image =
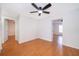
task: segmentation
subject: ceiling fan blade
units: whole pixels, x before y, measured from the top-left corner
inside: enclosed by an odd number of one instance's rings
[[[46,5],[43,9],[44,10],[50,7],[52,5],[50,3]]]
[[[32,7],[33,6],[37,9],[39,9],[35,3],[32,3]]]
[[[48,14],[51,12],[45,11],[42,12]]]
[[[35,13],[39,11],[33,11],[29,13]]]
[[[37,14],[40,16],[41,16],[41,13]]]

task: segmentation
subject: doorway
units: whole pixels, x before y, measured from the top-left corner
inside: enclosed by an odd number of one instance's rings
[[[5,28],[5,34],[6,40],[10,40],[9,39],[11,40],[12,38],[15,39],[15,20],[11,20],[7,19],[5,21],[5,26],[4,24]]]
[[[7,20],[8,22],[8,36],[15,36],[15,21],[13,20]]]
[[[63,20],[61,19],[57,19],[59,20],[53,20],[53,41],[54,43],[59,45],[62,44],[63,34]]]
[[[13,20],[7,20],[8,24],[8,39],[11,39],[9,40],[14,39],[15,39],[15,21]]]
[[[59,54],[57,55],[62,55],[63,53],[62,41],[63,39],[63,20],[61,19],[57,19],[59,20],[53,20],[53,45],[55,49],[56,53],[56,55]]]

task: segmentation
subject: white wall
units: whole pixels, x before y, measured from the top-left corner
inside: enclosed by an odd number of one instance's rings
[[[53,39],[53,31],[52,20],[48,19],[41,19],[40,21],[39,19],[39,24],[38,25],[39,29],[38,30],[39,34],[39,38],[49,41],[52,41]]]
[[[17,19],[17,14],[14,12],[10,11],[10,9],[6,9],[6,7],[10,7],[8,6],[7,5],[3,3],[2,5],[1,3],[1,16],[5,18],[7,17],[8,18],[13,20]]]
[[[3,44],[5,40],[6,41],[8,37],[7,36],[8,33],[7,32],[8,29],[7,26],[8,28],[6,20],[8,19],[11,20],[15,20],[13,21],[17,22],[18,18],[17,17],[15,13],[14,15],[14,13],[9,11],[6,9],[5,8],[5,7],[2,3],[2,5],[1,8],[2,6],[1,10],[1,14],[2,26],[2,34],[3,32],[2,37],[2,42]],[[17,34],[17,28],[15,27],[16,34],[15,32],[15,34],[17,38],[16,32]],[[17,25],[18,24],[16,24],[16,25]]]
[[[74,48],[78,48],[79,50],[79,7],[78,9],[74,9],[66,13],[63,17],[64,23],[63,22],[64,26],[63,25],[64,29],[63,27],[64,30],[63,41],[63,44]],[[73,7],[73,6],[72,5],[72,7]]]
[[[36,38],[36,29],[37,23],[36,25],[36,20],[33,20],[33,19],[23,15],[22,17],[22,14],[19,20],[19,43],[21,43],[32,40]]]
[[[20,19],[19,15],[15,21],[15,38],[18,42],[19,40],[19,17]]]
[[[0,6],[0,52],[2,48],[2,25],[1,14],[1,3]]]
[[[35,19],[31,18],[28,16],[24,15],[20,15],[19,21],[19,25],[17,26],[19,29],[19,33],[18,31],[19,35],[19,38],[18,36],[19,40],[19,43],[21,43],[29,41],[34,39],[39,38],[49,41],[50,41],[54,40],[52,39],[53,37],[53,33],[52,20],[44,19],[45,20],[39,19]]]
[[[2,22],[0,18],[0,52],[2,48]]]

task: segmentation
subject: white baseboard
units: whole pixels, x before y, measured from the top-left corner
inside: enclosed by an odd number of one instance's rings
[[[23,41],[19,40],[18,43],[21,44],[22,44],[22,43],[34,40],[38,39],[45,40],[50,42],[54,40],[43,38],[34,38],[29,40],[24,41],[22,40]]]
[[[50,42],[54,40],[52,39],[45,38],[41,38],[39,39],[45,40]]]
[[[79,49],[79,47],[77,46],[67,44],[63,43],[64,46],[73,47],[71,48]]]
[[[18,43],[21,44],[25,42],[32,41],[30,40],[35,40],[37,38],[33,39],[26,40],[22,41],[24,40],[19,40]]]

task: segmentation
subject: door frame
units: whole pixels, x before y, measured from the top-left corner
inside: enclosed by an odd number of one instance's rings
[[[5,37],[5,21],[8,20],[14,20],[15,22],[15,33],[16,31],[16,19],[8,17],[3,17],[1,18],[2,22],[2,44],[6,41],[8,40],[5,40],[9,38],[6,38]],[[16,37],[16,32],[15,34],[15,39]],[[8,37],[8,35],[6,36]]]

